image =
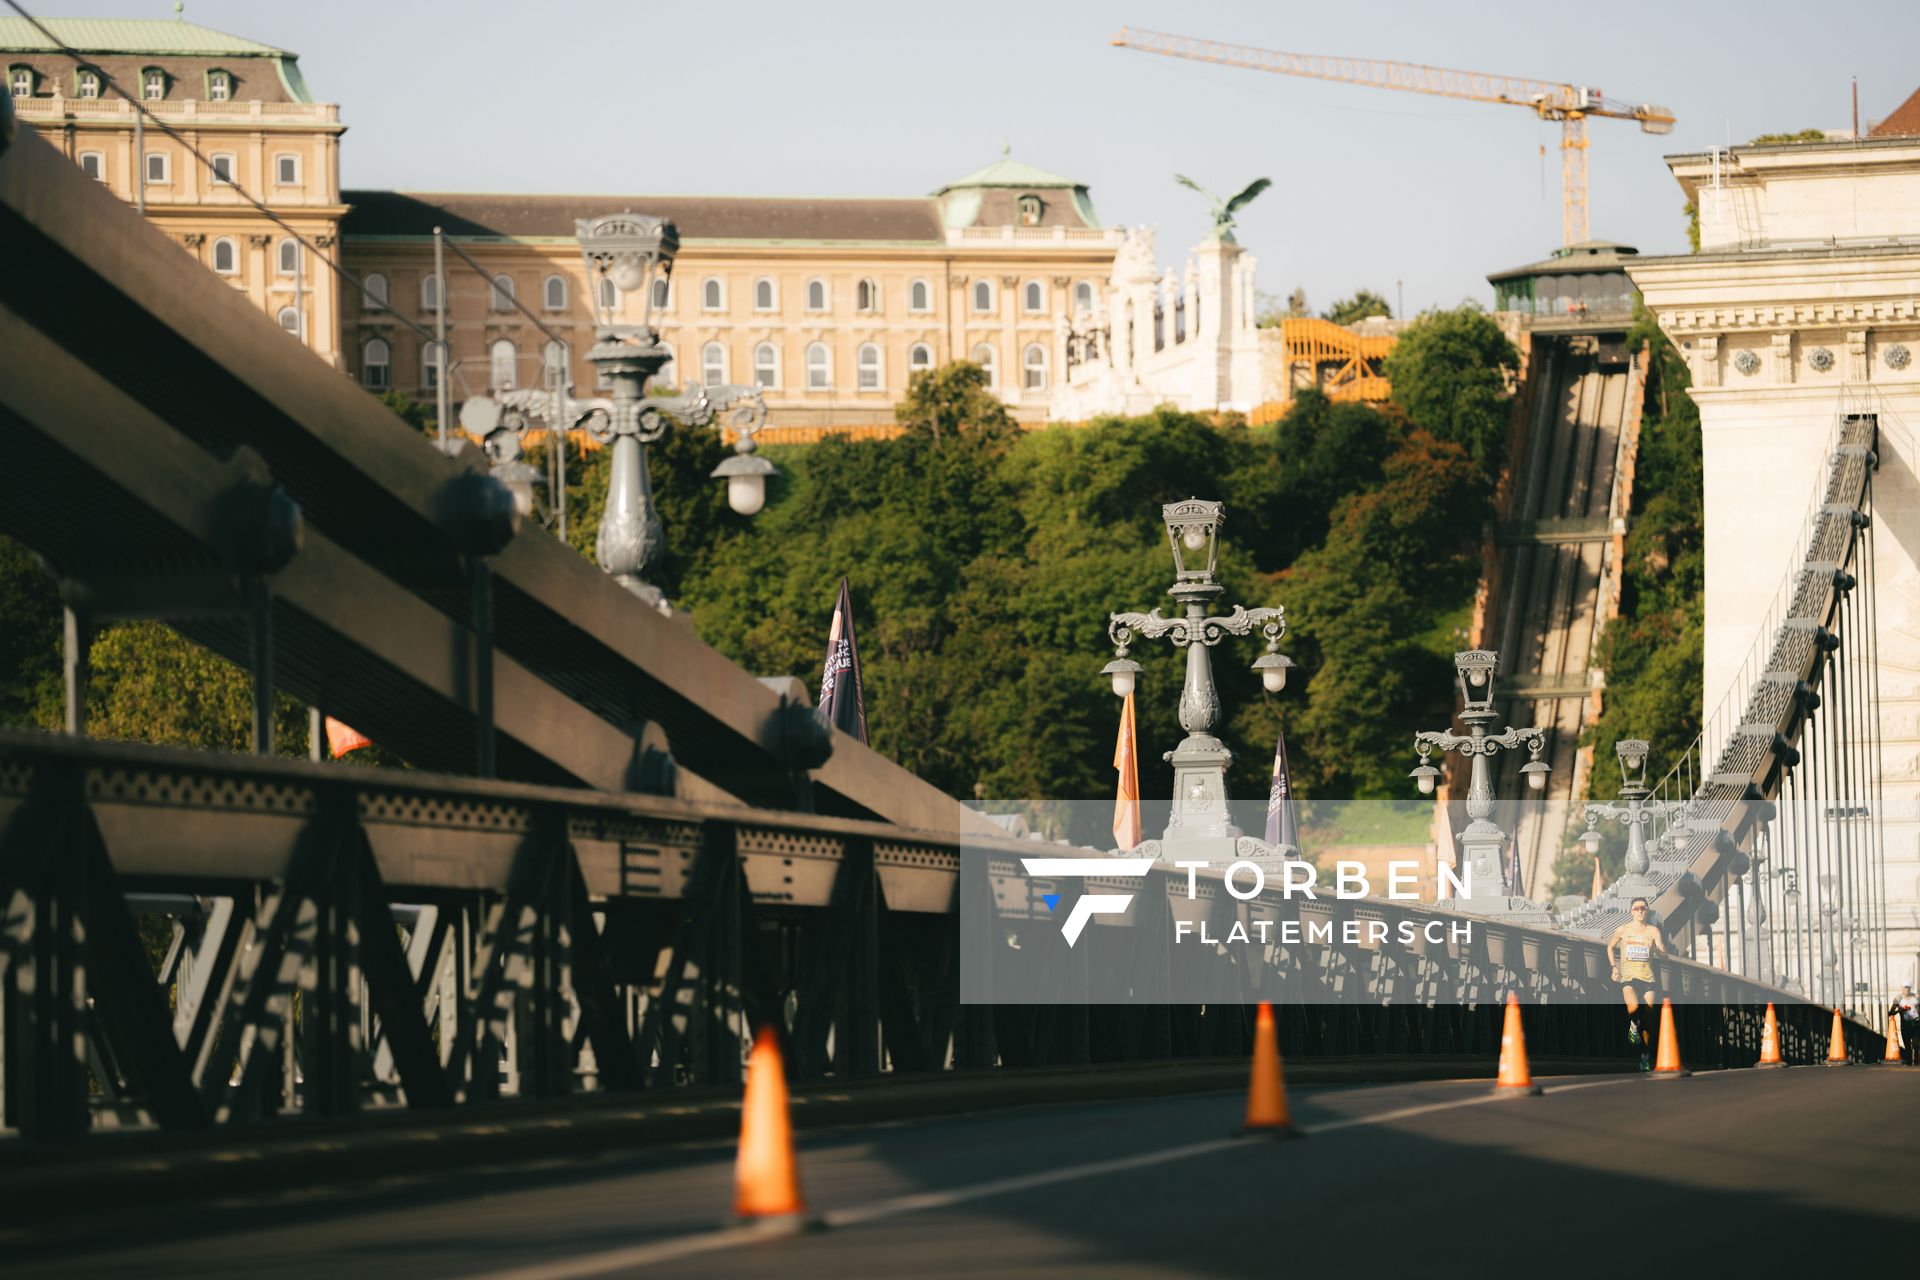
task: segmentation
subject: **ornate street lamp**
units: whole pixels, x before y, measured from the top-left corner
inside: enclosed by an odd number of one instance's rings
[[[1598,854],[1602,835],[1597,825],[1603,820],[1617,821],[1626,827],[1629,839],[1624,871],[1629,877],[1646,875],[1650,865],[1646,842],[1646,830],[1653,820],[1666,818],[1685,807],[1682,801],[1653,801],[1646,780],[1650,744],[1644,740],[1624,739],[1616,742],[1616,755],[1621,777],[1618,803],[1588,802],[1584,810],[1587,828],[1580,838],[1589,854]],[[1622,893],[1637,887],[1629,885]]]
[[[1235,608],[1226,616],[1208,616],[1207,604],[1225,590],[1215,579],[1219,531],[1225,521],[1223,503],[1193,499],[1164,505],[1163,516],[1177,576],[1169,591],[1181,612],[1165,618],[1158,607],[1147,613],[1117,612],[1109,615],[1109,637],[1115,646],[1115,657],[1103,668],[1117,697],[1133,693],[1142,667],[1127,655],[1136,637],[1167,640],[1186,651],[1186,669],[1178,716],[1187,735],[1167,757],[1176,768],[1172,811],[1162,844],[1169,857],[1176,859],[1209,842],[1241,840],[1241,832],[1229,822],[1224,774],[1233,754],[1212,732],[1222,708],[1211,670],[1209,651],[1228,635],[1244,636],[1259,628],[1268,641],[1268,651],[1252,665],[1269,692],[1281,690],[1292,661],[1278,650],[1285,627],[1284,608]],[[1217,856],[1221,852],[1216,842],[1210,852]]]
[[[766,423],[766,410],[758,388],[731,384],[708,387],[689,382],[680,395],[645,395],[646,385],[672,358],[650,324],[655,280],[668,280],[678,245],[677,229],[666,219],[625,212],[576,221],[576,229],[597,324],[595,344],[586,356],[612,391],[611,397],[577,398],[564,391],[564,379],[553,390],[517,389],[468,400],[474,419],[463,405],[461,423],[487,439],[490,454],[511,460],[519,451],[494,442],[495,436],[541,428],[561,435],[577,426],[612,451],[609,492],[598,531],[597,560],[616,580],[666,613],[672,609],[660,591],[639,576],[664,550],[664,534],[652,493],[645,445],[661,437],[673,421],[695,428],[712,425],[722,412],[735,436],[734,453],[710,474],[726,481],[729,505],[739,514],[752,516],[764,506],[767,480],[778,468],[756,453],[755,432]],[[644,299],[640,325],[615,324],[614,301],[619,293],[637,293]],[[617,290],[610,298],[602,282]]]
[[[1533,791],[1543,788],[1550,767],[1541,759],[1546,729],[1538,727],[1490,732],[1500,718],[1493,708],[1497,653],[1476,649],[1455,654],[1456,678],[1464,704],[1458,718],[1468,726],[1469,733],[1422,731],[1415,733],[1419,763],[1411,774],[1422,794],[1431,794],[1440,772],[1430,759],[1432,751],[1458,751],[1472,762],[1466,806],[1471,822],[1458,836],[1469,872],[1466,897],[1454,903],[1458,910],[1550,919],[1544,907],[1507,893],[1500,856],[1508,837],[1491,820],[1496,808],[1488,763],[1499,751],[1526,746],[1531,758],[1521,771]]]

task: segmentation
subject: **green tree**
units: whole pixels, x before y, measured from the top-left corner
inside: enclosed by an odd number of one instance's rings
[[[0,645],[0,724],[9,727],[33,727],[40,724],[37,711],[45,703],[60,704],[63,627],[62,607],[53,578],[24,546],[0,534]]]
[[[1814,127],[1790,133],[1766,133],[1752,138],[1748,144],[1753,146],[1766,145],[1821,143],[1829,141],[1827,133],[1823,130]]]
[[[1324,318],[1336,324],[1350,325],[1371,317],[1392,317],[1391,307],[1383,297],[1370,290],[1362,288],[1353,297],[1336,301],[1324,314]]]
[[[937,446],[946,438],[964,431],[1007,434],[1018,430],[1001,399],[990,390],[988,375],[982,366],[969,362],[953,362],[937,369],[912,373],[905,398],[895,407],[895,419],[912,435],[927,435]]]
[[[1504,459],[1513,382],[1518,370],[1518,353],[1490,316],[1471,302],[1452,310],[1427,312],[1403,329],[1385,363],[1385,373],[1392,383],[1394,400],[1414,423],[1439,439],[1460,444],[1489,478],[1495,475]]]

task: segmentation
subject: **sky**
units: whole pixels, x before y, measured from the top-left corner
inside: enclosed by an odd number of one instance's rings
[[[1643,135],[1632,121],[1591,120],[1591,234],[1659,254],[1686,251],[1683,198],[1661,158],[1772,132],[1850,127],[1852,78],[1858,77],[1862,121],[1884,117],[1919,86],[1920,3],[1616,3],[1606,6],[1370,0],[1366,3],[1203,3],[1198,0],[971,0],[963,5],[847,0],[703,0],[669,5],[618,0],[305,0],[186,0],[186,20],[296,51],[313,94],[343,107],[343,182],[350,187],[618,194],[920,195],[993,161],[1006,143],[1014,157],[1087,184],[1103,222],[1157,227],[1160,261],[1175,265],[1208,231],[1207,202],[1172,181],[1176,171],[1224,193],[1264,175],[1275,185],[1240,214],[1238,240],[1258,257],[1260,290],[1280,297],[1302,286],[1315,310],[1367,287],[1409,312],[1492,296],[1484,273],[1544,258],[1562,239],[1558,128],[1517,107],[1436,98],[1187,62],[1109,46],[1122,24],[1293,52],[1385,58],[1595,86],[1612,98],[1669,106],[1679,119],[1670,136]],[[173,0],[22,0],[30,12],[52,16],[173,17]]]

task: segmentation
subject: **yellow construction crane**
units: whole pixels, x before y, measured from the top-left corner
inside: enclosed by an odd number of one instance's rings
[[[1647,104],[1632,104],[1606,98],[1599,90],[1566,83],[1455,70],[1394,61],[1287,53],[1124,27],[1110,43],[1144,52],[1275,73],[1455,98],[1509,104],[1531,109],[1542,119],[1559,121],[1562,127],[1563,183],[1563,236],[1569,246],[1589,239],[1586,119],[1591,116],[1637,120],[1646,134],[1671,133],[1676,118],[1668,108]]]

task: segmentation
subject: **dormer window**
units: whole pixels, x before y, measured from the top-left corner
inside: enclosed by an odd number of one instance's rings
[[[142,98],[148,100],[158,100],[166,97],[167,79],[165,72],[157,68],[146,68],[141,72]]]
[[[76,96],[82,99],[98,99],[101,91],[101,78],[98,72],[89,68],[78,71],[76,75]]]
[[[229,72],[222,70],[212,70],[207,75],[207,98],[211,101],[228,101],[232,96],[232,78]]]
[[[9,69],[9,90],[12,97],[17,98],[32,97],[35,85],[35,76],[32,68],[24,66],[16,66]]]
[[[1026,194],[1019,197],[1017,203],[1019,224],[1023,226],[1040,226],[1043,210],[1043,203],[1037,195]]]

